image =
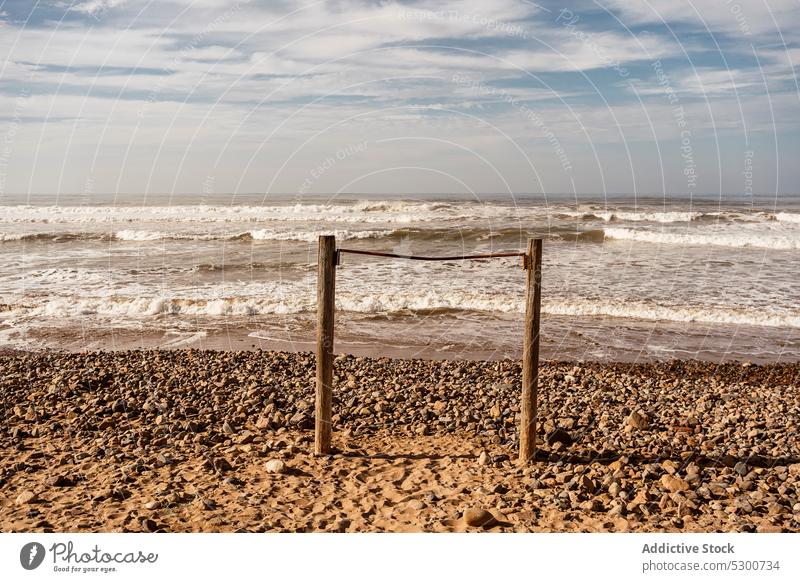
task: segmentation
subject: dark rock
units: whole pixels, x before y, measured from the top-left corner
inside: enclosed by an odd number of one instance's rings
[[[549,445],[552,445],[556,443],[560,443],[565,446],[570,446],[574,443],[574,439],[572,437],[569,432],[561,428],[557,428],[548,435],[546,440]]]

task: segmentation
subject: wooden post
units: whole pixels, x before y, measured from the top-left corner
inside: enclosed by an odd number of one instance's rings
[[[329,454],[331,445],[331,427],[334,331],[335,291],[336,247],[335,236],[319,236],[318,267],[317,309],[318,320],[317,329],[316,376],[315,424],[315,454]]]
[[[534,459],[536,452],[536,435],[537,413],[539,345],[541,290],[542,239],[529,239],[527,253],[525,258],[527,273],[525,324],[522,375],[522,391],[519,462],[528,462]]]

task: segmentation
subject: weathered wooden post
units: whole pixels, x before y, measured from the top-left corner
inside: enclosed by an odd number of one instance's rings
[[[534,459],[536,452],[536,435],[537,413],[539,346],[541,287],[542,239],[529,239],[525,262],[527,274],[525,322],[522,372],[522,391],[519,462],[528,462]]]
[[[334,331],[336,252],[335,236],[319,236],[318,267],[317,309],[318,320],[317,329],[315,420],[315,454],[329,454],[331,445],[331,427]]]

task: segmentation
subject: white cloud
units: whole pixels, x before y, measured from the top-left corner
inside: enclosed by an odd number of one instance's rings
[[[761,0],[757,2],[738,0],[650,0],[643,2],[634,2],[627,0],[606,0],[603,4],[618,10],[627,20],[637,23],[672,23],[677,22],[690,23],[703,30],[707,29],[712,34],[725,33],[730,34],[749,35],[776,34],[780,31],[785,35],[795,36],[798,28],[790,23],[795,21],[791,17],[797,14],[798,6],[797,0]]]
[[[591,145],[618,147],[624,142],[655,143],[678,136],[670,105],[650,75],[640,79],[615,73],[611,69],[682,55],[681,47],[670,38],[648,33],[634,37],[622,29],[592,32],[586,19],[579,24],[586,35],[571,34],[550,15],[521,0],[420,2],[412,5],[359,1],[312,3],[307,7],[229,3],[213,0],[154,3],[135,20],[126,13],[142,7],[113,0],[83,2],[76,7],[88,15],[115,8],[114,18],[64,23],[48,29],[26,28],[0,33],[0,53],[7,57],[0,71],[0,109],[14,107],[18,87],[26,87],[25,120],[17,134],[10,183],[24,189],[79,189],[90,172],[96,172],[96,189],[115,189],[121,176],[123,190],[192,188],[193,176],[205,177],[219,154],[224,162],[212,170],[222,175],[217,187],[261,189],[288,153],[316,134],[292,163],[299,167],[313,163],[344,142],[418,136],[447,139],[497,158],[523,184],[523,174],[510,163],[510,138],[541,161],[553,156],[543,129],[498,95],[524,100],[571,151],[573,163],[592,159]],[[777,41],[758,48],[764,70],[682,66],[668,71],[696,134],[712,143],[716,132],[743,132],[742,111],[749,132],[777,132],[797,127],[797,96],[779,89],[792,82],[799,49],[783,50]],[[457,172],[466,160],[453,149],[388,141],[364,164],[426,162]],[[638,3],[615,4],[628,22],[656,22]],[[502,93],[472,90],[452,80],[457,72],[489,87],[503,87]],[[576,72],[595,72],[609,69],[613,81],[593,87]],[[774,128],[764,100],[764,73],[781,128]],[[64,184],[40,169],[51,164],[66,166]],[[664,2],[664,17],[686,23],[687,15]],[[631,83],[645,102],[643,107],[624,90]],[[710,14],[719,30],[731,30],[720,14]],[[709,49],[695,40],[682,46],[690,52]],[[294,181],[278,181],[277,190],[291,191]],[[91,169],[93,153],[99,152],[105,163]],[[560,89],[549,89],[531,76],[546,78]],[[557,162],[548,167],[559,180],[564,172]],[[249,159],[258,159],[258,169],[244,170]],[[751,30],[768,32],[760,18]],[[120,166],[123,153],[130,148],[125,167]],[[711,3],[695,3],[704,12]],[[186,165],[176,170],[185,154]]]
[[[101,13],[121,5],[128,0],[84,0],[86,1],[70,6],[69,10],[96,16]]]

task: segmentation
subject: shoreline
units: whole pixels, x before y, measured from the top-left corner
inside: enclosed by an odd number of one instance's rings
[[[334,456],[313,456],[313,353],[154,350],[119,352],[0,352],[3,429],[0,433],[0,531],[532,531],[800,531],[800,365],[674,361],[658,363],[586,363],[543,361],[540,370],[540,461],[523,467],[515,463],[520,367],[517,361],[410,360],[336,356],[333,415]],[[483,529],[467,525],[462,514],[472,507],[490,512],[494,521]]]
[[[549,316],[542,323],[541,358],[575,362],[634,363],[658,363],[673,360],[696,360],[720,363],[747,361],[759,364],[800,362],[800,343],[793,329],[654,321],[631,321],[600,317],[582,318],[577,325],[571,317]],[[9,348],[24,352],[46,353],[52,351],[79,353],[87,351],[170,350],[195,349],[229,351],[283,351],[299,353],[314,350],[316,343],[316,321],[313,313],[268,319],[231,319],[223,321],[189,321],[164,319],[141,329],[129,326],[88,324],[82,327],[43,324],[24,329],[0,325],[0,337]],[[523,323],[521,317],[488,322],[395,317],[379,319],[343,312],[336,314],[335,351],[361,357],[386,357],[402,359],[498,361],[521,358]]]

